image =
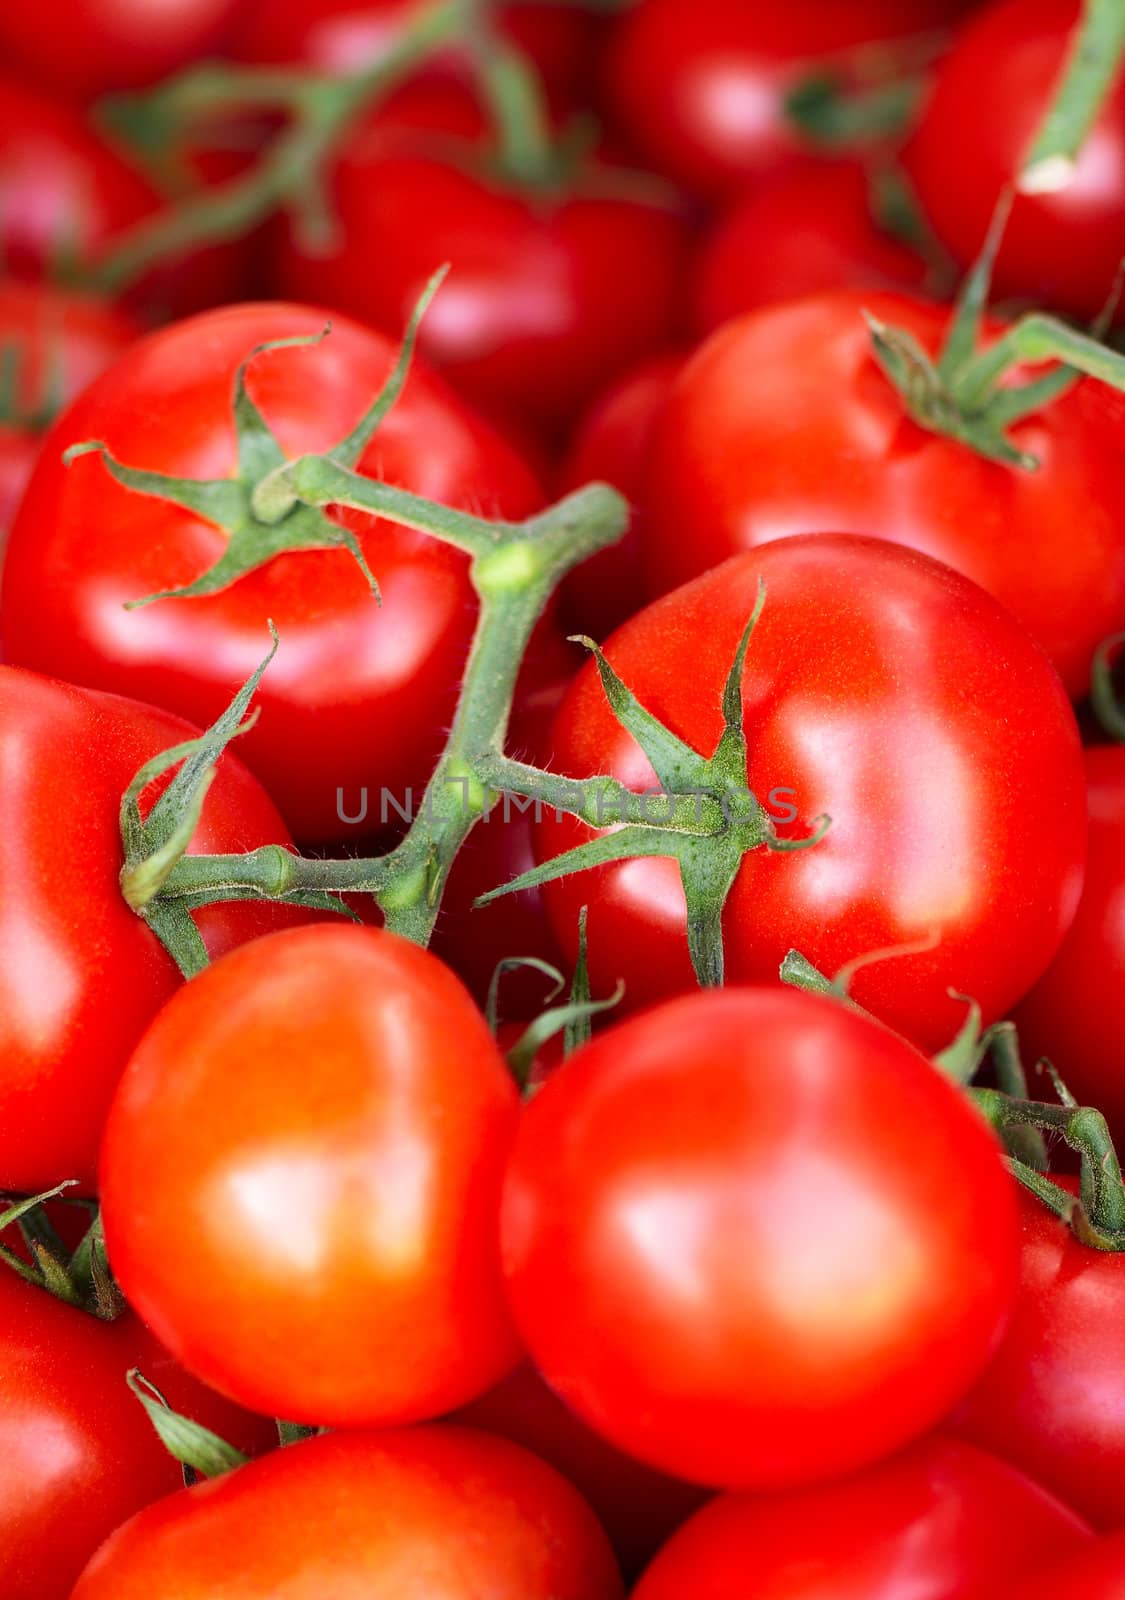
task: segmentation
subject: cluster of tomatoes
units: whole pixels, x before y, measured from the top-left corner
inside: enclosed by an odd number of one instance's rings
[[[1112,290],[1125,249],[1125,73],[1094,75],[1081,137],[1011,198],[1070,65],[1125,55],[1125,30],[1106,0],[274,0],[42,0],[0,10],[0,808],[0,1597],[11,1600],[655,1600],[1119,1600],[1125,1592],[1125,1194],[1112,1137],[1125,1134],[1125,742],[1112,672],[1125,610],[1125,323]],[[622,538],[565,573],[537,621],[525,598],[591,481],[619,490]],[[460,785],[464,817],[432,805],[434,776]]]

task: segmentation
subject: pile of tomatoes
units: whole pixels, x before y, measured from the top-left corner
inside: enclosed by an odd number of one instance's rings
[[[1119,1600],[1125,1593],[1125,1184],[1125,719],[1113,678],[1125,623],[1125,320],[1113,291],[1125,245],[1125,27],[1097,0],[176,0],[45,0],[0,12],[0,1597],[14,1600],[606,1600]],[[1109,61],[1071,154],[1020,181],[1085,27]],[[619,536],[579,565],[558,541],[597,507]],[[434,785],[460,785],[465,817],[434,801]]]

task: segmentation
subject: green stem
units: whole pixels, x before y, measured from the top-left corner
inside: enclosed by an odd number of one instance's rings
[[[1056,92],[1024,163],[1018,186],[1023,194],[1054,192],[1068,185],[1082,147],[1118,77],[1125,54],[1125,7],[1120,0],[1087,0]]]
[[[1033,364],[1056,360],[1077,371],[1098,379],[1116,389],[1125,391],[1125,356],[1054,318],[1041,313],[1032,313],[1016,323],[993,344],[965,366],[952,386],[954,398],[962,409],[970,413],[982,406],[1001,377],[1013,366],[1023,363]]]

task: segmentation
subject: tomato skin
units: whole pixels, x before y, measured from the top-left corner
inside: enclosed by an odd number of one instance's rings
[[[917,251],[882,228],[873,212],[872,180],[859,162],[810,159],[794,163],[751,187],[714,226],[696,262],[693,290],[695,325],[705,335],[734,317],[782,301],[856,286],[922,291],[930,274],[927,262]]]
[[[129,1522],[102,1547],[78,1582],[71,1600],[210,1600],[224,1588],[241,1600],[327,1600],[478,1600],[622,1600],[621,1582],[604,1535],[579,1495],[548,1466],[509,1442],[459,1427],[429,1427],[404,1431],[326,1435],[291,1446],[233,1473],[160,1502]]]
[[[659,413],[669,390],[687,358],[681,352],[667,352],[646,358],[616,380],[598,396],[578,424],[561,468],[559,490],[563,493],[593,481],[608,481],[631,502],[630,526],[622,540],[586,561],[567,578],[564,590],[568,614],[576,625],[600,641],[637,609],[643,600],[640,554],[644,539],[642,502],[647,472],[649,448]]]
[[[929,223],[960,265],[967,269],[979,252],[1001,192],[1015,181],[1048,107],[1080,10],[1079,0],[995,0],[969,21],[938,73],[928,102],[903,157]],[[1082,148],[1071,181],[1057,192],[1016,198],[994,269],[996,297],[1016,296],[1087,319],[1096,317],[1110,296],[1125,240],[1125,81],[1119,82]]]
[[[1026,1061],[1048,1056],[1079,1103],[1095,1106],[1105,1114],[1117,1139],[1125,1135],[1125,1008],[1121,1000],[1125,966],[1125,746],[1091,748],[1084,752],[1089,820],[1089,844],[1086,874],[1076,917],[1053,962],[1015,1013]]]
[[[182,1486],[181,1467],[164,1448],[139,1402],[125,1388],[125,1372],[137,1366],[174,1407],[249,1453],[262,1453],[278,1443],[274,1423],[236,1408],[186,1374],[130,1312],[108,1325],[26,1284],[5,1266],[0,1271],[0,1581],[6,1600],[65,1600],[82,1568],[104,1538],[143,1505]]]
[[[53,91],[88,99],[107,91],[144,86],[172,74],[195,58],[216,55],[236,8],[236,0],[175,0],[155,6],[148,0],[51,0],[35,7],[5,7],[0,16],[0,50]]]
[[[525,1108],[507,1177],[502,1212],[504,1264],[517,1326],[536,1364],[563,1399],[612,1443],[661,1470],[707,1485],[776,1488],[839,1475],[876,1460],[936,1423],[973,1381],[999,1340],[1014,1288],[1016,1204],[995,1140],[974,1109],[903,1040],[835,1001],[778,987],[714,991],[661,1005],[603,1034],[568,1059]]]
[[[25,428],[0,423],[0,549],[21,500],[40,448],[40,435]]]
[[[1004,1592],[1017,1572],[1022,1574],[1018,1592],[1023,1598],[1022,1570],[1035,1571],[1043,1561],[1095,1547],[1080,1519],[1036,1484],[994,1459],[954,1440],[934,1437],[858,1476],[820,1488],[766,1498],[729,1494],[712,1501],[673,1537],[635,1588],[633,1600],[741,1600],[750,1592],[764,1600],[906,1600],[984,1600]]]
[[[122,861],[118,816],[122,794],[145,761],[193,734],[190,726],[162,711],[4,666],[0,668],[0,795],[6,820],[0,855],[6,912],[0,927],[0,1191],[35,1193],[71,1177],[90,1191],[103,1119],[128,1054],[159,1007],[181,982],[176,966],[147,926],[124,903],[118,879]],[[190,851],[225,852],[290,841],[272,801],[235,757],[223,757]],[[196,919],[212,955],[307,916],[291,908],[232,903],[204,908]]]
[[[483,1392],[517,1362],[518,1350],[503,1298],[495,1224],[502,1169],[518,1115],[518,1091],[470,995],[436,957],[380,929],[320,924],[263,940],[203,973],[163,1011],[132,1057],[113,1107],[102,1148],[101,1190],[108,1251],[126,1296],[187,1368],[240,1403],[297,1421],[352,1427],[433,1417]]]
[[[1119,1534],[1101,1539],[1085,1548],[1078,1554],[1034,1577],[1020,1587],[1021,1600],[1119,1600],[1125,1581],[1125,1535]]]
[[[786,96],[804,81],[834,69],[851,77],[848,58],[865,49],[933,32],[964,8],[964,0],[835,0],[791,0],[785,7],[767,7],[734,0],[647,0],[620,19],[608,62],[610,98],[625,127],[659,169],[692,188],[717,197],[729,196],[745,183],[808,151],[808,144],[786,117]]]
[[[762,578],[767,600],[749,648],[743,686],[749,789],[774,813],[781,836],[807,837],[815,818],[828,814],[833,824],[820,844],[797,854],[752,853],[744,857],[724,913],[727,982],[773,982],[785,953],[795,947],[826,974],[871,951],[928,946],[866,967],[853,979],[856,1001],[930,1051],[949,1043],[965,1016],[947,990],[974,994],[989,1019],[1003,1017],[1045,969],[1073,917],[1081,885],[1085,830],[1083,770],[1073,715],[1048,661],[996,603],[945,567],[883,541],[821,534],[779,541],[735,559],[641,611],[608,642],[607,658],[645,706],[697,749],[711,753],[720,738],[722,689]],[[696,987],[687,952],[683,894],[675,861],[647,859],[610,864],[545,886],[546,904],[559,940],[573,957],[578,908],[589,905],[589,969],[595,992],[609,993],[622,977],[631,1009]],[[648,762],[611,714],[593,664],[587,664],[569,691],[554,728],[554,770],[579,778],[608,772],[639,791],[656,781]],[[592,836],[586,825],[544,811],[536,830],[536,853],[542,861]]]
[[[1020,1191],[1021,1252],[1020,1282],[1010,1327],[990,1366],[959,1408],[952,1425],[958,1433],[1007,1460],[1065,1499],[1103,1531],[1125,1528],[1125,1258],[1085,1247],[1037,1199]],[[1077,1180],[1057,1175],[1052,1181],[1071,1192],[1077,1192]]]
[[[217,595],[123,611],[124,602],[189,581],[217,560],[227,536],[173,505],[119,488],[94,456],[63,467],[61,453],[73,441],[99,437],[127,464],[189,477],[226,475],[236,463],[230,391],[236,369],[252,348],[267,339],[322,332],[329,314],[309,308],[264,304],[223,309],[160,331],[139,343],[64,414],[53,429],[12,533],[3,600],[3,626],[10,659],[99,687],[140,693],[208,724],[261,661],[274,620],[282,644],[259,690],[260,723],[240,742],[240,753],[262,778],[300,839],[318,842],[352,838],[363,787],[375,812],[385,787],[401,805],[421,794],[451,715],[475,619],[467,557],[440,541],[362,516],[343,514],[363,544],[382,591],[382,607],[346,551],[303,551],[278,557]],[[493,515],[525,516],[541,503],[540,490],[519,458],[419,366],[361,461],[360,469],[438,500]],[[247,386],[288,454],[327,449],[344,437],[371,404],[396,356],[391,341],[338,316],[322,345],[274,352],[255,361]]]
[[[1018,444],[1041,460],[1038,472],[1002,466],[914,424],[873,358],[863,310],[914,334],[929,351],[936,352],[950,313],[905,297],[853,291],[773,308],[729,323],[702,346],[674,386],[656,429],[648,488],[649,528],[644,549],[652,592],[661,593],[734,554],[789,535],[822,530],[871,534],[924,552],[972,578],[1008,608],[1048,652],[1072,697],[1086,694],[1093,651],[1125,613],[1125,398],[1089,380],[1011,430]]]

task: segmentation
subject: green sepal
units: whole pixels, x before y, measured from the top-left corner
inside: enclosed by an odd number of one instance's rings
[[[293,1423],[280,1419],[276,1419],[276,1426],[278,1434],[279,1446],[284,1447],[299,1443],[327,1431],[315,1425]]]
[[[598,1002],[588,999],[581,1001],[569,1000],[566,1004],[550,1008],[542,1013],[529,1024],[507,1054],[508,1065],[521,1090],[526,1090],[536,1054],[552,1038],[560,1032],[566,1033],[572,1028],[583,1028],[589,1031],[590,1020],[595,1016],[615,1008],[624,996],[625,987],[623,982],[619,982],[611,996]]]
[[[1100,725],[1111,738],[1117,741],[1125,741],[1125,710],[1118,700],[1112,673],[1112,658],[1120,646],[1125,643],[1125,630],[1114,634],[1101,642],[1092,661],[1091,698],[1094,711]]]
[[[591,1000],[588,966],[588,941],[587,937],[588,907],[584,905],[580,909],[578,919],[578,946],[569,999],[573,1005],[580,1008]],[[564,1059],[587,1043],[593,1035],[589,1015],[579,1011],[566,1025],[564,1040]]]
[[[558,968],[538,957],[506,957],[497,962],[491,975],[488,988],[484,1013],[490,1031],[495,1036],[499,1026],[499,994],[501,981],[505,975],[519,969],[531,969],[539,972],[549,980],[551,987],[544,997],[546,1002],[553,1000],[565,987],[565,978]]]
[[[963,1002],[967,1008],[966,1018],[953,1040],[931,1058],[934,1064],[943,1074],[962,1087],[968,1086],[974,1078],[988,1046],[989,1034],[982,1034],[982,1013],[979,1005],[972,997],[949,990],[950,998]]]
[[[126,1382],[131,1393],[141,1403],[161,1442],[172,1456],[185,1470],[185,1484],[193,1481],[188,1472],[212,1479],[245,1464],[249,1458],[214,1432],[172,1410],[162,1393],[135,1367],[126,1374]]]
[[[66,1189],[76,1186],[78,1179],[65,1181],[46,1191],[15,1201],[0,1212],[0,1234],[10,1226],[20,1223],[38,1207],[63,1194]],[[42,1265],[36,1252],[32,1252],[38,1264],[34,1266],[26,1262],[7,1246],[0,1243],[0,1261],[13,1270],[27,1282],[38,1287],[48,1287]],[[73,1303],[78,1300],[68,1281],[59,1297]]]
[[[606,698],[619,724],[633,737],[648,759],[658,779],[668,793],[679,794],[706,787],[710,777],[708,760],[676,735],[646,709],[618,675],[596,643],[586,635],[573,635],[570,642],[580,643],[593,655]]]

